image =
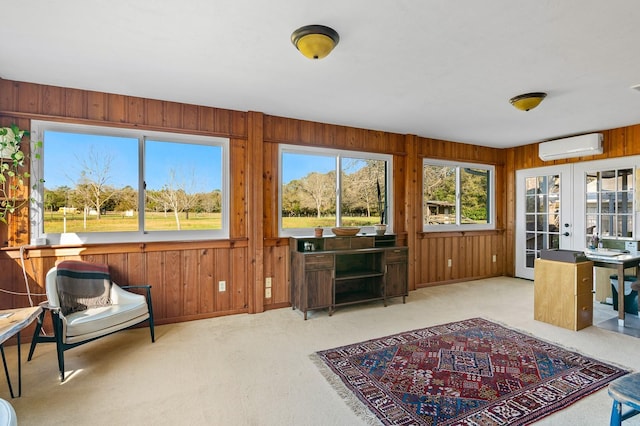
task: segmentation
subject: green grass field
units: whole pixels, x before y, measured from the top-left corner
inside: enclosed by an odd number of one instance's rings
[[[314,217],[291,217],[283,218],[283,228],[309,228],[322,227],[327,228],[334,227],[336,220],[334,216],[329,216],[320,218]],[[343,217],[342,226],[356,226],[360,227],[365,226],[371,226],[380,222],[378,217],[359,217]]]
[[[86,225],[82,213],[67,213],[66,218],[66,233],[93,232],[132,232],[138,229],[138,216],[127,217],[120,213],[110,212],[98,219],[94,216],[87,216]],[[188,220],[185,213],[181,213],[179,217],[181,230],[216,229],[221,229],[221,213],[190,213]],[[311,217],[288,217],[283,219],[284,228],[307,228],[322,227],[329,228],[335,226],[335,217],[330,216],[321,218]],[[176,222],[172,213],[146,212],[146,230],[177,230]],[[46,212],[44,226],[45,233],[64,233],[65,218],[62,212]],[[343,226],[369,226],[379,222],[377,217],[343,217]]]
[[[98,219],[94,216],[88,216],[85,221],[82,213],[66,214],[66,233],[91,232],[129,232],[138,230],[138,216],[127,217],[119,213],[109,212]],[[185,213],[180,213],[180,230],[217,229],[221,229],[221,213],[190,213],[188,220]],[[147,212],[146,217],[146,230],[177,230],[176,222],[172,213],[165,213]],[[44,223],[45,233],[60,233],[64,232],[65,219],[63,214],[58,212],[52,213],[46,212]]]

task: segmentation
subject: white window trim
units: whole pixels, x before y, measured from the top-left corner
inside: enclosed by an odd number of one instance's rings
[[[393,195],[393,155],[389,154],[383,154],[358,151],[354,151],[293,145],[280,144],[278,157],[279,161],[278,198],[278,232],[281,237],[296,236],[306,236],[313,235],[313,228],[282,228],[282,184],[283,170],[282,157],[284,153],[302,154],[333,157],[337,156],[361,159],[369,159],[387,161],[387,174],[385,183],[387,204],[386,210],[387,233],[393,233],[393,204],[394,200]],[[374,226],[366,226],[361,228],[361,233],[370,234],[375,234]],[[338,205],[339,200],[335,201]]]
[[[176,143],[182,143],[222,146],[222,196],[221,229],[209,230],[149,231],[142,230],[125,232],[97,232],[48,234],[44,232],[43,213],[44,215],[43,198],[44,184],[40,182],[44,175],[44,155],[39,159],[31,157],[32,184],[31,195],[32,200],[30,205],[31,245],[47,245],[70,245],[100,243],[159,242],[170,241],[225,239],[229,238],[229,138],[223,138],[125,128],[120,128],[31,120],[31,140],[47,142],[43,140],[45,131],[51,131],[135,138],[139,140],[139,171],[138,175],[139,195],[143,193],[143,142],[145,138],[157,141],[170,141]]]
[[[495,165],[480,163],[464,163],[433,159],[427,158],[423,158],[421,173],[422,176],[425,165],[456,167],[456,224],[451,224],[431,225],[424,223],[424,212],[422,212],[423,228],[423,232],[443,232],[460,231],[483,230],[495,230],[496,226],[495,189]],[[489,183],[490,187],[489,200],[490,217],[488,223],[478,224],[459,224],[461,214],[459,184],[460,179],[459,172],[461,168],[468,168],[485,169],[490,171],[490,178]],[[421,210],[424,209],[424,202],[423,198],[424,190],[424,178],[422,177],[421,194]]]

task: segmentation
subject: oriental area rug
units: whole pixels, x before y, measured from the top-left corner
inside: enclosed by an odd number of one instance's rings
[[[467,320],[410,331],[328,350],[320,351],[312,356],[336,389],[364,419],[388,425],[525,425],[557,411],[602,388],[614,379],[629,372],[481,318]]]

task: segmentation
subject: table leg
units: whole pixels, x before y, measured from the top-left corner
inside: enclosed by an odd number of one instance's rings
[[[16,336],[17,338],[17,345],[18,367],[18,397],[22,396],[21,395],[21,353],[20,332],[18,332]],[[14,393],[8,369],[3,345],[0,345],[0,350],[3,362],[4,369],[10,394],[12,398],[16,397]]]
[[[9,374],[3,345],[0,345],[0,352],[2,356],[3,364],[6,377],[8,386],[10,393],[11,397],[14,398],[14,394]]]
[[[625,310],[624,301],[625,297],[624,268],[624,264],[619,264],[617,268],[618,270],[618,326],[624,327],[625,323]]]

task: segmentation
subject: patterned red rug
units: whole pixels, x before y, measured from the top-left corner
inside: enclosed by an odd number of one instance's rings
[[[330,381],[337,376],[348,390],[360,400],[384,425],[521,425],[528,424],[565,407],[607,385],[610,381],[627,373],[625,370],[603,363],[484,319],[476,318],[467,320],[416,330],[315,353],[336,375],[327,374]]]

